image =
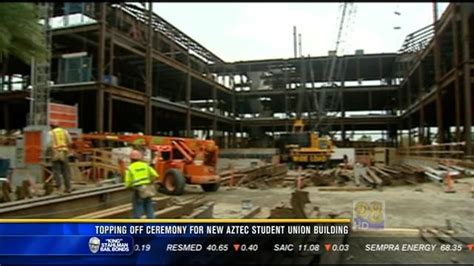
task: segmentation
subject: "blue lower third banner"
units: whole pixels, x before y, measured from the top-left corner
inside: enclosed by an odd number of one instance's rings
[[[359,204],[354,207],[360,211],[361,222],[356,222],[349,219],[268,219],[221,220],[217,219],[161,220],[0,220],[0,266],[11,265],[171,265],[221,264],[284,265],[307,265],[348,264],[354,265],[407,263],[413,265],[444,264],[456,261],[457,265],[472,265],[474,253],[474,239],[471,234],[455,228],[447,229],[439,228],[435,230],[380,229],[380,217],[366,214],[364,205]]]
[[[326,252],[345,251],[348,247],[343,240],[349,235],[351,223],[350,219],[335,219],[273,220],[266,219],[262,220],[147,220],[140,221],[114,220],[96,220],[92,221],[70,220],[38,220],[34,221],[16,220],[0,220],[0,265],[31,264],[49,264],[88,265],[92,264],[125,265],[147,264],[152,265],[181,264],[263,264],[282,262],[275,254],[307,253],[317,257]]]

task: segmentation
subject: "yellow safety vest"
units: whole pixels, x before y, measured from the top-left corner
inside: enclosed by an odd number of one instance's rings
[[[146,185],[151,183],[152,177],[158,176],[158,175],[154,169],[150,167],[147,163],[138,161],[140,162],[135,162],[130,165],[126,171],[125,183],[126,187],[134,187],[142,185]]]
[[[58,127],[50,131],[52,139],[53,149],[57,151],[67,151],[68,149],[68,136],[66,130],[63,129]]]

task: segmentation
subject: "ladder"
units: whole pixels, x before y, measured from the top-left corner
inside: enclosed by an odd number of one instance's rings
[[[32,88],[31,94],[30,115],[28,125],[41,126],[48,126],[48,107],[50,87],[51,71],[51,61],[52,39],[52,31],[50,25],[50,19],[52,12],[53,4],[45,2],[46,3],[39,3],[38,5],[40,9],[41,19],[44,20],[42,33],[45,46],[47,53],[46,59],[40,62],[32,58],[31,76]]]

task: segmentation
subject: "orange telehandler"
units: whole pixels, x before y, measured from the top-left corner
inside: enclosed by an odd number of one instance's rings
[[[218,147],[213,140],[202,140],[163,136],[154,136],[135,134],[128,135],[103,133],[105,134],[82,134],[80,138],[75,141],[75,147],[80,153],[88,150],[95,146],[94,143],[99,142],[103,145],[107,142],[115,142],[126,143],[139,150],[150,149],[154,155],[153,164],[159,176],[157,182],[166,194],[175,195],[183,195],[185,184],[199,184],[205,192],[217,191],[220,185],[220,178],[216,171],[217,167]],[[125,169],[122,164],[122,177]]]

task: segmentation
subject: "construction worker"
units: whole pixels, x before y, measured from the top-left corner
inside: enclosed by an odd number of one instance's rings
[[[49,139],[50,147],[52,151],[52,168],[57,190],[61,189],[61,174],[64,179],[65,183],[65,192],[69,194],[72,190],[71,183],[71,172],[68,159],[69,159],[70,149],[72,143],[71,138],[69,132],[65,129],[61,128],[57,122],[54,121],[50,123],[51,129],[49,133]]]
[[[154,180],[159,176],[155,170],[146,163],[142,161],[142,153],[137,150],[133,150],[130,155],[131,162],[129,166],[126,171],[125,180],[125,186],[134,190],[132,201],[132,208],[133,218],[139,219],[145,214],[148,219],[154,219],[154,209],[152,201],[152,196],[144,198],[140,196],[139,189],[143,186],[149,186],[154,184]]]

